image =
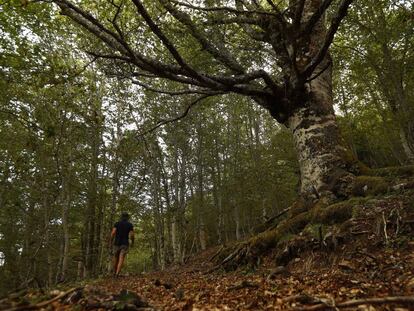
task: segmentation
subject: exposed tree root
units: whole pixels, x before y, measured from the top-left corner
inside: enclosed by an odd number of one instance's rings
[[[231,247],[224,248],[214,256],[217,265],[211,269],[207,273],[223,268],[225,270],[233,270],[241,265],[250,264],[255,266],[261,256],[273,249],[277,249],[275,257],[277,264],[284,265],[304,251],[317,248],[334,249],[348,238],[362,231],[364,234],[372,232],[363,230],[354,222],[359,219],[365,219],[368,209],[361,210],[363,206],[371,206],[391,204],[396,204],[401,207],[402,202],[398,203],[398,200],[407,199],[411,195],[403,196],[397,195],[397,201],[391,202],[370,196],[356,197],[330,205],[328,200],[321,199],[313,205],[299,199],[290,209],[289,217],[279,222],[276,227],[272,226],[267,230],[258,234],[247,240],[236,244]],[[359,178],[358,190],[363,184],[364,179],[369,181],[371,189],[379,189],[379,193],[384,192],[383,178],[374,178]],[[380,220],[383,233],[387,239],[387,223],[389,219],[378,218],[383,211],[378,215],[372,210],[371,219],[372,224]],[[399,207],[392,205],[389,218],[396,212]],[[332,234],[323,235],[321,226],[328,229]],[[310,238],[309,231],[313,231]]]
[[[309,222],[311,213],[307,212],[298,215],[291,219],[281,222],[278,227],[272,230],[263,232],[259,234],[247,241],[240,243],[236,248],[231,250],[229,254],[216,266],[208,272],[216,270],[222,267],[225,269],[230,269],[235,266],[254,260],[262,253],[266,250],[276,246],[283,235],[290,233],[299,233]],[[223,252],[229,251],[227,248]]]
[[[291,207],[288,207],[277,214],[268,219],[262,224],[258,226],[253,230],[256,234],[267,230],[275,228],[278,225],[273,223],[277,220],[284,215],[288,213],[291,209]]]

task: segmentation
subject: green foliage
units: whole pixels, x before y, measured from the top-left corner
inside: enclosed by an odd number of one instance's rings
[[[399,177],[410,177],[414,176],[414,168],[413,164],[408,166],[387,167],[372,170],[371,174],[375,176],[388,177],[394,178]]]
[[[410,160],[410,153],[406,151],[414,148],[412,121],[414,114],[414,95],[413,91],[414,75],[412,64],[414,60],[414,42],[412,34],[412,21],[409,4],[383,0],[379,1],[369,0],[364,0],[355,5],[337,36],[333,51],[336,62],[336,68],[334,77],[336,100],[343,114],[341,119],[342,131],[349,144],[360,160],[372,167],[380,167],[394,165],[400,165]]]

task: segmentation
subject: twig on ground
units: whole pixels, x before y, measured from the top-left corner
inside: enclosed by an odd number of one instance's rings
[[[386,244],[388,244],[388,240],[390,239],[388,239],[387,228],[387,221],[385,217],[385,213],[383,211],[382,213],[382,217],[384,225],[383,229],[386,242]]]
[[[245,288],[258,288],[259,286],[258,284],[252,283],[245,280],[244,280],[239,284],[234,286],[230,286],[228,289],[229,291],[232,290],[237,290]]]
[[[378,265],[378,259],[372,255],[367,252],[363,251],[358,251],[354,253],[358,254],[363,255],[368,257],[375,261]]]
[[[217,252],[212,256],[209,258],[209,261],[211,261],[219,255],[224,248],[224,245],[221,245],[221,246]]]
[[[370,231],[366,230],[364,231],[351,231],[350,233],[353,235],[360,235],[372,233]]]
[[[298,302],[304,304],[310,304],[318,302],[320,302],[320,300],[310,296],[309,295],[305,293],[301,293],[301,294],[290,296],[282,299],[282,300],[284,303],[291,302]]]
[[[393,297],[373,298],[359,299],[351,300],[340,303],[334,304],[334,306],[323,303],[311,306],[299,308],[295,308],[295,310],[300,311],[309,311],[331,309],[346,308],[353,307],[366,304],[376,305],[387,304],[394,304],[392,303],[399,304],[410,305],[414,304],[414,296],[397,296]]]
[[[84,287],[77,287],[69,290],[60,294],[53,298],[49,300],[41,302],[36,304],[20,306],[15,307],[4,310],[5,311],[14,311],[27,310],[31,310],[40,309],[48,305],[65,297],[74,291],[82,289]]]

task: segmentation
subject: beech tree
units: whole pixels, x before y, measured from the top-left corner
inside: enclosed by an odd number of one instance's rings
[[[189,103],[184,115],[195,105],[208,97],[233,93],[242,94],[269,111],[273,118],[291,129],[299,160],[301,176],[301,193],[333,198],[346,196],[348,187],[353,179],[354,166],[341,140],[333,108],[331,71],[332,61],[328,51],[338,28],[353,0],[343,0],[338,3],[332,0],[265,1],[245,0],[225,1],[181,1],[171,0],[143,1],[139,0],[106,2],[97,7],[95,3],[81,3],[64,0],[52,0],[62,12],[91,35],[92,47],[88,47],[88,53],[105,61],[111,74],[130,79],[141,88],[174,96],[183,96]],[[156,88],[152,83],[160,79],[167,79],[182,87],[177,91]]]

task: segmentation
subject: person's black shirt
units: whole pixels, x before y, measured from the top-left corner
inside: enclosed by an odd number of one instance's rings
[[[129,232],[133,230],[133,226],[129,221],[125,220],[122,220],[118,222],[113,226],[116,228],[116,232],[115,241],[114,245],[119,246],[124,245],[128,246],[129,244]]]

